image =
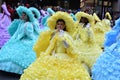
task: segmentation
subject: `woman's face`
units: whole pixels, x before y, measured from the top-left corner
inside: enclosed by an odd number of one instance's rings
[[[25,13],[22,13],[22,19],[26,21],[27,21],[28,17],[27,16]]]
[[[65,26],[64,22],[60,21],[58,21],[56,25],[57,30],[60,31],[58,30],[62,30],[66,27]]]

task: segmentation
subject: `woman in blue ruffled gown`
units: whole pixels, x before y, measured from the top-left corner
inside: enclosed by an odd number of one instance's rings
[[[31,10],[30,10],[25,7],[21,6],[16,9],[18,14],[21,19],[19,22],[18,20],[19,24],[16,22],[17,23],[12,25],[17,25],[16,27],[14,26],[15,28],[17,27],[16,32],[12,33],[12,36],[10,40],[3,46],[0,52],[0,70],[13,73],[22,74],[24,69],[26,69],[31,63],[35,61],[36,57],[36,55],[34,51],[33,52],[32,48],[36,40],[36,36],[34,34],[34,28],[33,23],[35,19],[34,20],[34,16]],[[13,27],[13,26],[9,26],[9,27]]]
[[[105,50],[101,55],[97,61],[94,65],[92,69],[92,79],[95,80],[120,80],[120,38],[119,40],[120,37],[118,37],[116,41],[117,42],[113,44],[109,47],[105,49]],[[118,21],[117,19],[116,25],[118,26],[119,29],[120,25],[120,19]],[[114,27],[114,29],[117,28],[117,27]],[[119,30],[118,32],[120,32]],[[113,39],[115,39],[114,37]]]

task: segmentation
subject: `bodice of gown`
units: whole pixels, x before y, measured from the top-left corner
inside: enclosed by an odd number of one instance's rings
[[[53,42],[51,42],[46,52],[49,52],[50,54],[53,53],[51,54],[57,56],[55,57],[64,58],[68,58],[66,59],[70,58],[71,55],[75,53],[72,52],[73,48],[73,45],[71,45],[71,41],[72,43],[71,39],[70,39],[68,34],[64,32],[62,36],[58,33],[55,34],[53,38],[52,37]]]
[[[82,28],[82,30],[80,32],[82,41],[85,43],[90,43],[88,44],[93,43],[94,43],[94,35],[91,27],[87,28],[86,26],[86,28]]]
[[[56,43],[55,49],[55,53],[65,53],[66,50],[65,50],[64,46],[63,41],[61,41],[58,39]]]
[[[58,31],[55,35],[56,37],[55,45],[54,46],[54,50],[56,54],[61,53],[65,53],[66,51],[65,47],[64,46],[64,40],[63,39],[64,33],[61,37],[59,32]],[[55,38],[54,36],[53,38]]]

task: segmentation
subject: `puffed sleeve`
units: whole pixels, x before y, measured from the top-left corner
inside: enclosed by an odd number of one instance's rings
[[[33,27],[32,23],[28,22],[27,22],[25,23],[23,24],[25,25],[21,25],[21,29],[20,27],[17,39],[19,40],[23,38],[27,38],[26,37],[29,39],[33,39],[34,38],[33,33]]]
[[[67,52],[71,57],[75,57],[77,55],[77,51],[75,50],[76,48],[74,44],[73,38],[67,33],[65,33],[65,35],[63,37],[63,43],[65,47]]]
[[[33,49],[36,53],[37,57],[38,58],[41,52],[44,52],[47,48],[50,42],[51,37],[52,33],[52,31],[48,30],[47,31],[41,32],[41,33],[33,48]]]
[[[16,19],[9,25],[8,29],[8,33],[9,31],[10,36],[13,36],[16,31],[18,28],[20,21],[21,20]]]

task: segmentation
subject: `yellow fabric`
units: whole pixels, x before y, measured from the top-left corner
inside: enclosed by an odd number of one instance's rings
[[[105,16],[107,17],[107,15],[110,21],[112,18],[109,12],[106,12]]]
[[[99,17],[98,17],[96,13],[94,13],[93,16],[95,21],[99,22],[100,21],[101,21]]]
[[[79,58],[78,59],[84,63],[90,68],[92,68],[92,67],[96,60],[102,52],[102,51],[101,47],[97,44],[95,38],[94,39],[94,34],[91,28],[83,28],[83,30],[81,32],[81,38],[83,42],[80,44],[78,48],[79,52]]]
[[[91,68],[95,62],[96,60],[102,52],[102,49],[101,48],[96,42],[95,36],[93,30],[94,27],[88,27],[90,28],[84,27],[83,28],[83,24],[80,23],[78,29],[79,30],[77,34],[77,35],[81,35],[80,36],[79,38],[81,39],[75,39],[76,42],[75,43],[77,47],[78,48],[76,48],[78,52],[79,50],[79,55],[78,59],[79,61],[84,63],[85,64],[91,69]],[[76,41],[77,40],[79,41]]]
[[[91,28],[82,28],[81,33],[80,31],[82,41],[85,42],[95,43],[94,42],[94,38],[93,33]]]
[[[67,34],[69,33],[64,32],[64,35],[60,36],[60,34],[58,31],[51,40],[49,45],[45,52],[46,56],[47,55],[54,53],[53,54],[55,53],[55,55],[59,54],[68,54],[67,57],[69,55],[71,57],[75,57],[71,55],[77,55],[77,54],[74,50],[75,47],[74,46],[72,38]],[[67,48],[65,48],[63,40],[64,41],[70,46]],[[53,53],[53,51],[54,51],[54,52]],[[72,53],[71,54],[71,52],[72,52]],[[67,55],[65,55],[65,56],[66,56]]]
[[[92,37],[94,36],[89,36],[88,34],[90,31],[90,34],[93,34],[92,27],[88,28],[82,26],[85,25],[83,23],[79,23],[78,27],[77,28],[75,33],[74,31],[74,37],[78,37],[75,39],[79,39],[79,38],[83,41],[81,42],[85,42],[93,39],[94,38],[90,39],[87,37]],[[76,36],[80,35],[79,36],[79,37]],[[93,42],[92,40],[91,42]],[[87,32],[87,33],[86,34],[86,32]]]
[[[71,35],[74,33],[75,27],[74,22],[71,16],[65,12],[57,11],[59,12],[57,12],[52,16],[48,19],[47,24],[48,22],[48,28],[49,26],[51,30],[54,30],[56,25],[57,20],[59,19],[63,19],[65,22],[67,32]]]
[[[80,47],[79,46],[82,42],[81,37],[82,25],[81,23],[80,25],[78,21],[75,22],[76,29],[72,37],[73,37],[74,41],[74,45],[75,43],[76,47]],[[78,43],[79,43],[79,44],[78,45]]]
[[[106,32],[109,32],[107,31],[111,30],[110,24],[110,20],[106,19],[104,19],[101,21],[98,16],[94,13],[93,16],[96,23],[95,23],[94,27],[92,27],[93,30],[95,35],[96,43],[98,43],[98,44],[102,49],[104,41],[105,40],[105,36]],[[108,15],[110,13],[106,13],[108,17]]]
[[[23,75],[22,75],[20,80],[37,80],[35,79],[42,80],[76,80],[74,79],[83,80],[91,80],[89,75],[88,73],[80,62],[77,61],[77,56],[76,58],[77,53],[75,52],[74,47],[73,41],[71,37],[67,32],[64,32],[61,36],[59,32],[56,32],[54,36],[52,36],[52,40],[51,38],[50,43],[48,47],[45,52],[41,53],[40,57],[31,65],[25,70]],[[65,47],[65,43],[64,43],[65,41],[68,46]]]
[[[111,30],[111,25],[110,20],[106,19],[103,19],[102,21],[103,27],[102,27],[103,29],[104,27],[105,33]]]
[[[29,68],[25,70],[23,75],[21,76],[20,80],[91,80],[89,75],[82,65],[80,63],[76,62],[72,59],[59,59],[55,57],[51,56],[41,56],[40,58],[36,60],[33,64],[28,67]]]
[[[80,21],[81,17],[84,17],[88,19],[91,26],[95,25],[94,24],[94,20],[93,16],[88,14],[84,12],[77,12],[75,15],[78,21]]]
[[[104,42],[105,38],[105,31],[104,26],[101,21],[99,22],[97,22],[92,29],[93,29],[96,41],[97,44],[101,47],[103,47]]]
[[[74,44],[74,42],[71,36],[69,35],[72,35],[74,30],[74,23],[73,26],[71,21],[68,21],[72,19],[71,17],[67,17],[66,19],[67,14],[65,12],[64,16],[62,13],[64,12],[58,12],[60,13],[56,13],[51,17],[49,18],[48,23],[48,24],[52,31],[48,31],[41,34],[37,42],[34,47],[34,51],[35,50],[37,54],[40,54],[36,61],[28,67],[29,68],[25,70],[23,75],[22,75],[20,80],[76,80],[74,79],[81,80],[91,80],[89,74],[83,66],[78,60],[78,53]],[[63,31],[61,32],[56,31],[54,25],[55,27],[55,24],[58,19],[61,19],[65,20],[65,24],[68,32]],[[61,17],[57,17],[61,15]],[[68,26],[69,24],[69,28]],[[45,49],[44,47],[45,45]]]
[[[47,48],[49,44],[50,38],[51,40],[52,31],[48,30],[49,31],[42,32],[39,37],[33,48],[33,49],[36,53],[37,59],[39,57],[40,53],[45,51]]]

